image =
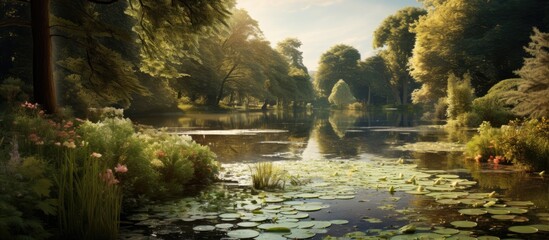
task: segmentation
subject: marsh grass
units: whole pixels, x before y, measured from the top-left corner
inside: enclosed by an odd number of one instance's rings
[[[252,173],[251,177],[252,177],[253,188],[257,189],[266,190],[284,189],[286,182],[286,175],[284,171],[276,166],[271,162],[260,162],[249,167]]]
[[[74,149],[67,151],[61,164],[57,180],[59,192],[58,199],[59,208],[58,217],[63,237],[70,239],[116,239],[118,232],[120,216],[122,195],[118,185],[110,180],[114,180],[114,175],[108,173],[106,164],[100,159],[89,157],[81,161],[77,152],[88,152],[83,149]]]

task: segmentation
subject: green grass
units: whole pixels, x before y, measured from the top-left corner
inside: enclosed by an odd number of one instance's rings
[[[271,162],[260,162],[262,163],[257,163],[250,167],[252,172],[252,176],[253,188],[263,190],[268,190],[283,189],[285,185],[285,175],[284,171],[277,167]]]

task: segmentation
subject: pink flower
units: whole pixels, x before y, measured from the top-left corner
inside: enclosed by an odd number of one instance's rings
[[[40,138],[37,134],[33,133],[29,135],[29,140],[32,142],[37,142],[41,139]]]
[[[108,169],[104,172],[106,173],[100,173],[100,176],[104,182],[105,181],[108,185],[118,184],[120,182],[114,176],[114,175],[111,169]]]
[[[101,158],[102,156],[102,154],[94,152],[89,156],[96,158]]]
[[[124,173],[126,173],[128,170],[127,166],[124,164],[125,165],[121,165],[119,162],[115,168],[114,167],[115,171],[115,172]]]

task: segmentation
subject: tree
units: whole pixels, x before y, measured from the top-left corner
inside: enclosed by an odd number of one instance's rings
[[[531,37],[531,41],[525,49],[531,57],[524,59],[524,66],[516,73],[522,78],[518,82],[518,87],[517,91],[512,91],[508,93],[507,102],[515,105],[512,111],[521,116],[529,116],[533,118],[549,117],[549,88],[549,33],[542,32],[534,27],[534,33]]]
[[[472,104],[474,97],[474,90],[471,86],[471,78],[467,73],[462,80],[452,74],[448,77],[447,83],[448,82],[447,92],[448,92],[447,102],[448,102],[447,114],[446,114],[449,119],[453,120],[457,119],[459,115],[472,111]]]
[[[287,60],[291,67],[293,67],[303,71],[303,72],[308,73],[308,71],[306,67],[303,63],[303,59],[302,52],[298,50],[302,45],[301,41],[299,39],[295,38],[287,38],[276,44],[278,45],[277,46],[277,51],[283,55]]]
[[[544,30],[548,25],[547,9],[549,2],[541,0],[494,0],[490,1],[480,0],[449,0],[445,1],[431,0],[426,2],[428,9],[428,14],[420,18],[417,24],[413,30],[416,34],[416,42],[410,62],[411,74],[418,82],[422,83],[422,87],[413,93],[413,101],[417,103],[425,103],[434,102],[445,94],[447,76],[451,73],[460,76],[470,72],[472,85],[476,90],[478,95],[484,95],[488,89],[500,80],[514,77],[513,70],[519,68],[525,55],[521,48],[528,43],[529,30],[535,25]]]
[[[142,47],[143,56],[151,57],[142,61],[142,70],[155,74],[160,74],[165,71],[152,71],[150,67],[143,66],[159,66],[171,60],[178,65],[177,56],[191,56],[197,45],[196,39],[197,33],[204,33],[212,30],[212,25],[222,23],[229,14],[225,8],[235,4],[232,0],[201,1],[197,0],[187,1],[180,0],[167,2],[160,2],[152,0],[128,0],[129,6],[127,13],[135,18],[138,24],[134,27],[140,38],[139,43]],[[33,37],[33,71],[34,101],[42,105],[46,111],[52,113],[57,111],[57,105],[52,66],[52,44],[50,34],[50,0],[29,0],[31,16],[30,25]],[[8,20],[0,22],[0,27],[17,25],[21,25],[21,21]],[[87,0],[97,4],[113,4],[118,0]],[[159,69],[166,70],[165,66]]]
[[[306,101],[311,101],[314,97],[314,92],[313,88],[307,68],[303,63],[303,59],[302,52],[298,50],[302,44],[300,40],[296,38],[288,38],[283,40],[277,44],[277,51],[285,58],[288,63],[290,67],[289,74],[295,83],[297,92],[296,95],[295,100]]]
[[[346,79],[351,87],[352,89],[360,77],[358,77],[359,70],[358,65],[360,58],[360,53],[354,48],[350,46],[342,44],[338,44],[329,49],[329,50],[321,55],[321,57],[318,70],[315,77],[314,84],[315,89],[320,97],[327,98],[336,83],[339,79]]]
[[[344,107],[347,105],[356,101],[355,97],[352,94],[348,84],[342,79],[340,79],[334,86],[332,89],[331,93],[328,98],[328,101],[332,104],[339,107]]]
[[[358,82],[362,84],[355,87],[354,96],[358,99],[370,104],[388,104],[390,98],[392,102],[394,98],[393,89],[391,86],[391,76],[384,60],[380,55],[375,55],[364,60],[359,63],[361,80]]]
[[[380,54],[386,62],[388,69],[392,75],[390,85],[397,104],[407,104],[409,100],[413,81],[408,72],[408,63],[409,59],[412,55],[412,51],[415,43],[415,33],[410,31],[413,25],[421,16],[427,14],[426,10],[418,8],[407,7],[390,16],[384,20],[382,24],[378,27],[374,33],[374,37],[373,44],[375,48],[383,48]]]

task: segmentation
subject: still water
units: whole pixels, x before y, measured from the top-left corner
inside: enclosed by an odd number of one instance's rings
[[[439,125],[419,120],[419,115],[412,112],[387,111],[361,112],[350,111],[298,112],[270,111],[271,112],[207,114],[187,114],[182,116],[152,117],[133,119],[138,123],[166,128],[173,132],[191,135],[196,142],[209,146],[217,155],[222,164],[248,163],[273,161],[284,166],[284,162],[318,160],[337,161],[341,160],[362,161],[372,161],[376,159],[404,159],[424,171],[441,170],[478,183],[469,192],[497,192],[502,199],[530,201],[535,205],[521,220],[533,224],[548,224],[545,213],[549,212],[549,179],[534,174],[518,172],[509,167],[490,164],[479,164],[464,158],[462,151],[463,145],[476,132],[471,129],[449,131]],[[350,223],[330,227],[327,233],[317,234],[313,239],[321,239],[327,235],[338,236],[355,231],[392,229],[414,221],[425,223],[432,226],[447,226],[451,219],[464,219],[455,208],[438,204],[431,198],[398,192],[391,195],[386,192],[358,189],[354,201],[330,201],[330,210],[310,213],[309,218],[313,220],[334,219],[346,219]],[[219,239],[225,237],[225,232],[205,234],[191,230],[198,224],[214,224],[205,221],[197,223],[173,224],[168,227],[175,230],[164,235],[158,234],[168,226],[150,227],[143,233],[166,239]],[[524,239],[549,239],[548,232],[517,236],[506,231],[511,223],[476,217],[472,219],[479,224],[477,235],[487,234],[502,237],[518,237]],[[405,214],[394,209],[404,209]],[[375,218],[380,221],[367,221]]]

